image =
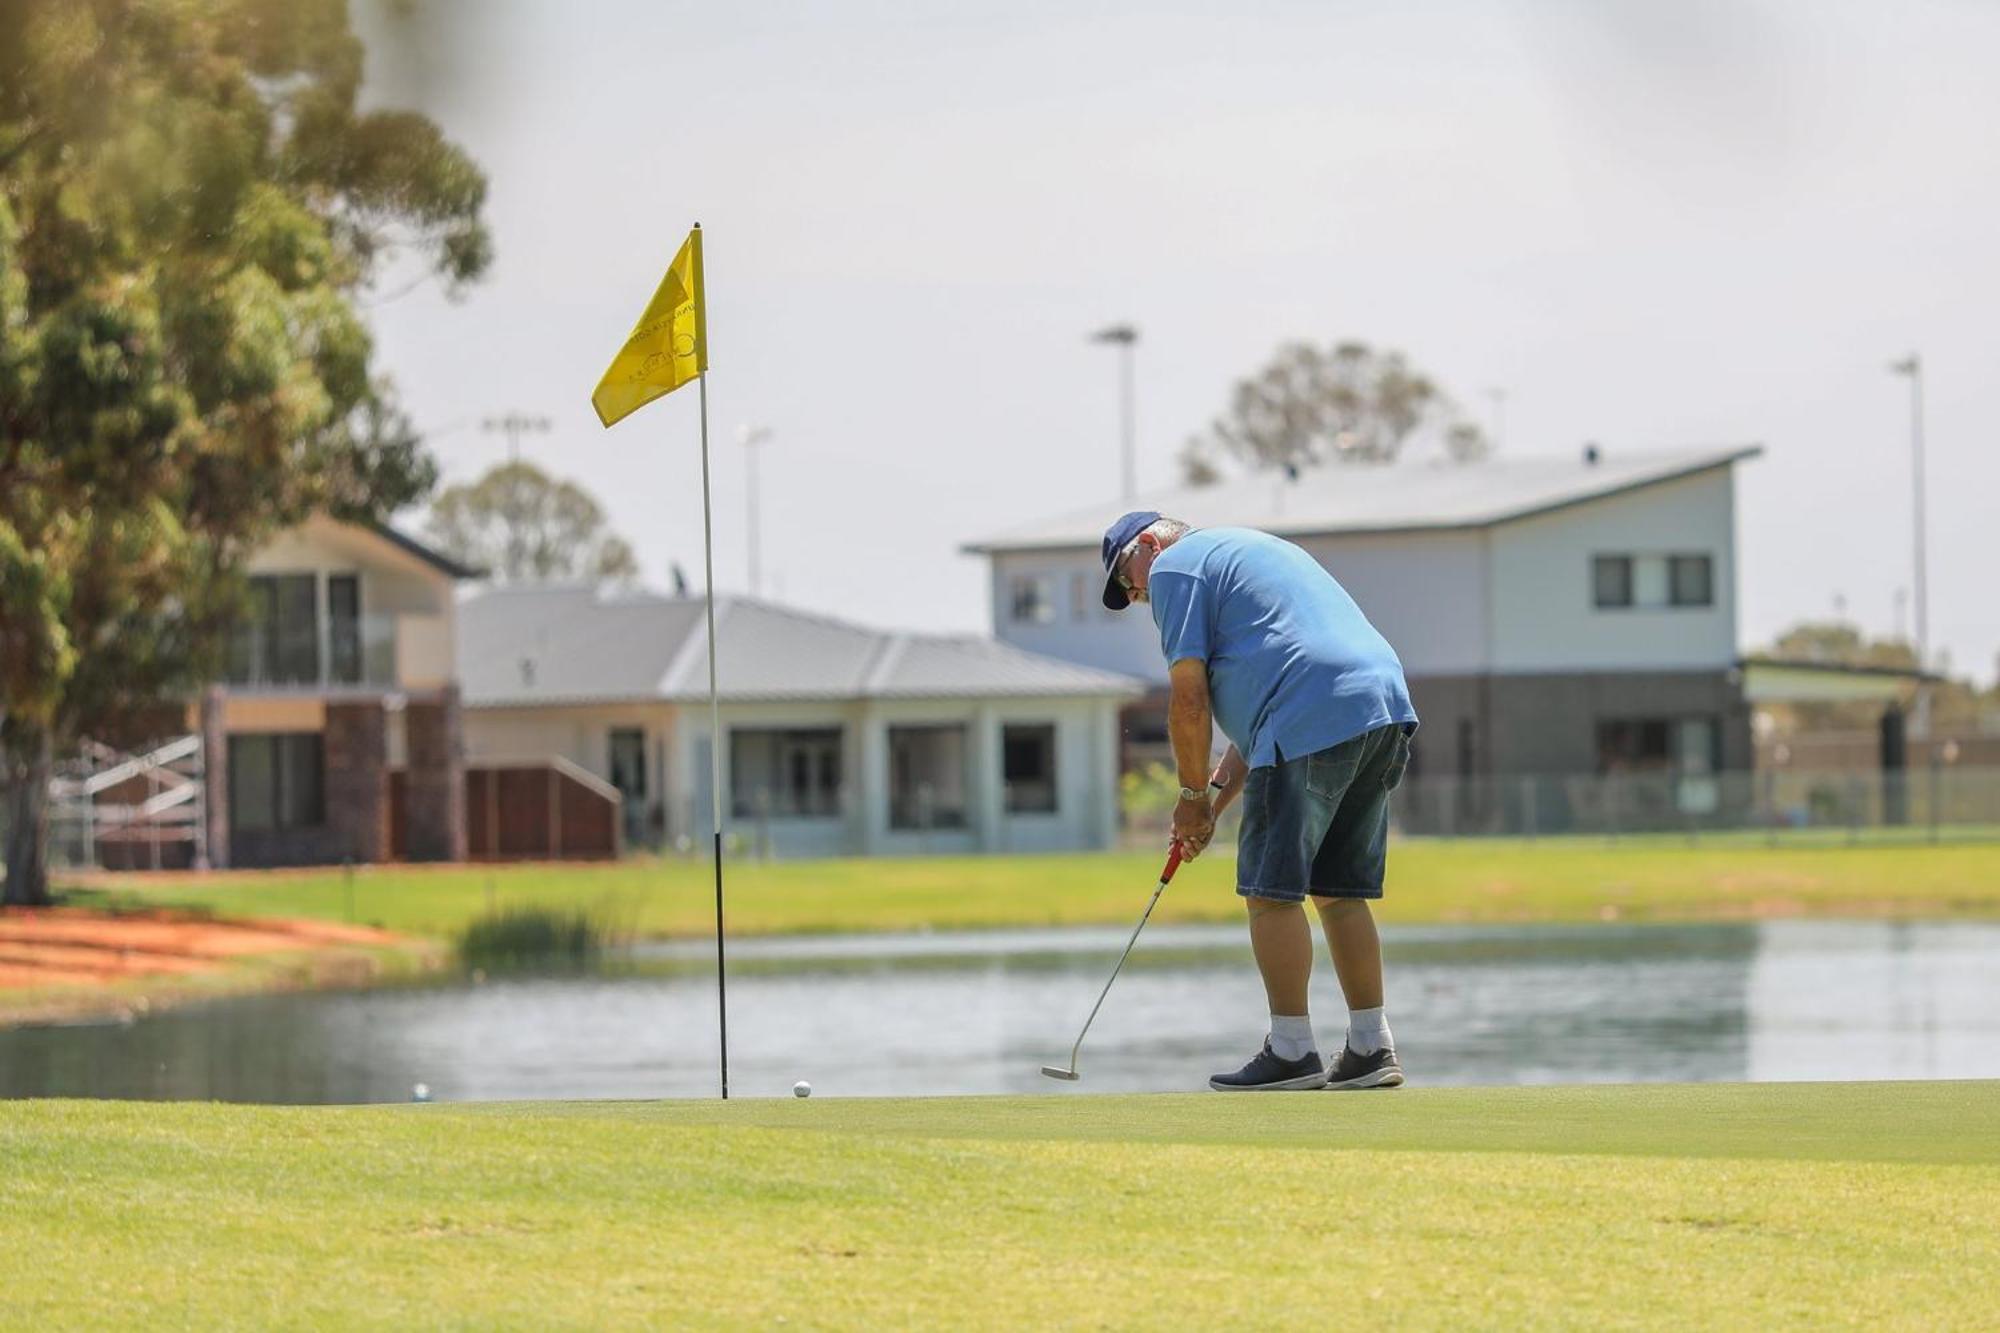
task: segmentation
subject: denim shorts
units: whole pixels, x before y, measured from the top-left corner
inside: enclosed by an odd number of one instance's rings
[[[1290,902],[1302,902],[1307,895],[1338,898],[1379,899],[1383,894],[1390,793],[1401,781],[1408,764],[1412,726],[1391,723],[1319,752],[1251,770],[1245,783],[1237,865],[1238,895]]]

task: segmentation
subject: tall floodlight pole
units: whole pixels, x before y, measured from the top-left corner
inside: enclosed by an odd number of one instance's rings
[[[481,429],[488,433],[504,434],[508,441],[510,465],[519,463],[520,439],[525,434],[547,434],[551,429],[551,421],[547,416],[532,415],[510,410],[502,416],[484,418]]]
[[[1920,671],[1929,670],[1927,585],[1926,574],[1926,501],[1923,419],[1923,385],[1922,364],[1919,354],[1912,352],[1909,356],[1890,365],[1891,372],[1909,377],[1911,389],[1911,420],[1910,431],[1912,455],[1914,520],[1913,595],[1917,666]],[[1919,737],[1927,735],[1929,718],[1928,692],[1920,683],[1918,689],[1915,732]]]
[[[1091,336],[1092,342],[1115,345],[1119,348],[1121,404],[1122,498],[1129,503],[1136,494],[1135,413],[1133,370],[1134,349],[1140,334],[1134,325],[1120,324],[1104,328]]]
[[[752,596],[759,595],[761,590],[760,569],[759,481],[757,462],[759,447],[770,440],[773,433],[770,428],[745,424],[738,429],[738,438],[746,453],[747,465],[748,544],[749,562],[749,585]]]

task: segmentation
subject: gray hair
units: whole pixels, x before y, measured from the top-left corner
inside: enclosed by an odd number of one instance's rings
[[[1152,533],[1163,542],[1174,540],[1192,530],[1191,525],[1177,519],[1162,516],[1144,530]]]

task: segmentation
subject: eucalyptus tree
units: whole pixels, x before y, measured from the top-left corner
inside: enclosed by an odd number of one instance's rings
[[[1396,461],[1414,440],[1433,435],[1445,454],[1455,461],[1473,462],[1489,453],[1489,442],[1478,426],[1465,418],[1452,398],[1429,376],[1410,364],[1404,354],[1349,340],[1323,348],[1308,342],[1285,343],[1258,371],[1236,383],[1227,406],[1204,433],[1190,440],[1180,456],[1186,477],[1195,484],[1217,481],[1228,464],[1247,470],[1298,469],[1332,463],[1384,463]]]
[[[9,0],[0,6],[0,761],[9,790],[6,902],[46,901],[46,781],[53,757],[82,733],[188,692],[214,672],[247,553],[276,530],[318,510],[361,519],[384,514],[427,493],[435,471],[373,363],[356,298],[387,273],[428,272],[453,292],[478,278],[489,261],[484,174],[424,116],[358,107],[364,55],[342,0]]]

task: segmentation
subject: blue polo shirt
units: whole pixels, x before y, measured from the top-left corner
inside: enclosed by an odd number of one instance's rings
[[[1304,550],[1292,543],[1251,529],[1219,528],[1190,531],[1159,554],[1148,573],[1148,598],[1168,663],[1194,658],[1206,662],[1214,719],[1253,768],[1309,755],[1388,724],[1413,724],[1417,721],[1398,656],[1338,582]]]

